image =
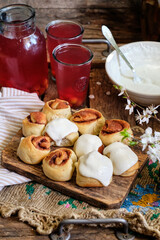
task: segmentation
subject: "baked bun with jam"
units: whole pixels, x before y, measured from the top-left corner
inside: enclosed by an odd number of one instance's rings
[[[36,164],[40,163],[42,159],[46,156],[47,156],[50,151],[50,141],[49,137],[43,136],[33,136],[33,135],[21,139],[21,140],[18,147],[17,152],[18,157],[24,162],[28,164]]]
[[[132,131],[129,123],[123,120],[117,119],[112,119],[110,120],[106,120],[104,125],[101,130],[99,134],[100,139],[101,139],[103,144],[107,146],[108,145],[114,142],[121,142],[123,140],[123,143],[128,144],[130,140],[131,140],[133,136],[133,132]],[[123,138],[124,136],[120,133],[125,129],[126,129],[128,133],[129,133],[131,137],[123,139]]]
[[[126,177],[131,176],[136,172],[139,167],[138,158],[136,154],[132,151],[130,147],[125,144],[121,142],[115,142],[105,147],[103,151],[103,154],[110,158],[113,164],[113,173],[114,175],[118,175]]]
[[[75,154],[71,149],[67,148],[60,148],[56,150],[49,153],[43,160],[42,168],[45,175],[49,178],[55,181],[69,181],[72,177],[75,167],[75,163],[77,160],[77,158]]]
[[[90,108],[85,108],[73,113],[73,114],[70,119],[73,122],[77,125],[78,129],[81,134],[89,134],[98,135],[100,131],[100,130],[104,124],[105,123],[105,119],[102,114],[98,111],[94,109]]]
[[[29,113],[31,114],[25,118],[22,122],[22,133],[25,137],[28,136],[32,135],[41,136],[46,124],[47,124],[46,115],[44,113],[40,112],[31,112],[33,113]]]
[[[58,99],[54,99],[56,100],[51,100],[46,102],[42,110],[42,112],[46,114],[47,119],[47,123],[48,122],[54,119],[59,118],[67,118],[69,119],[71,115],[71,108],[68,102],[64,100]]]

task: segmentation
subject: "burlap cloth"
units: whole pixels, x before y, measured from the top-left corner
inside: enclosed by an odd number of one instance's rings
[[[160,183],[159,174],[159,165],[156,163],[152,163],[148,162],[135,183],[132,190],[128,196],[120,209],[106,210],[96,208],[84,202],[76,200],[52,190],[42,185],[32,182],[6,187],[0,192],[0,212],[3,217],[9,217],[17,212],[20,220],[26,222],[36,228],[37,232],[41,234],[48,234],[55,230],[62,219],[73,218],[77,219],[80,218],[124,218],[129,222],[129,226],[131,230],[148,235],[153,236],[160,240],[160,206],[159,181]]]

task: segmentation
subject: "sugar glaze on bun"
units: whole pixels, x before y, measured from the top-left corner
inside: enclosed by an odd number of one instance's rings
[[[113,143],[104,148],[103,154],[110,158],[113,164],[113,173],[114,175],[129,176],[133,175],[139,167],[138,158],[136,154],[132,151],[130,147],[123,143],[119,142],[114,142],[116,143]]]
[[[96,151],[92,151],[92,152],[82,156],[78,159],[78,163],[76,163],[76,171],[77,169],[76,181],[77,185],[81,186],[82,187],[99,187],[108,186],[112,180],[113,170],[113,168],[111,160],[107,157],[103,155]]]
[[[47,124],[43,133],[44,135],[47,134],[51,139],[52,144],[55,146],[73,146],[73,145],[79,136],[78,129],[78,127],[72,122],[66,118],[56,118],[58,119],[54,119]]]
[[[88,153],[95,150],[96,151],[100,151],[103,145],[101,140],[98,136],[89,134],[84,134],[80,136],[75,143],[73,149],[77,156],[79,159],[79,157]]]

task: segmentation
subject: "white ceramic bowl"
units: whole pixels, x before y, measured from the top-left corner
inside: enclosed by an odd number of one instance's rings
[[[124,45],[120,47],[120,48],[131,64],[135,69],[138,76],[142,79],[142,83],[133,83],[133,76],[132,72],[122,58],[117,54],[115,50],[107,57],[105,67],[107,74],[114,85],[123,86],[127,91],[131,99],[137,103],[146,106],[153,104],[155,105],[160,104],[160,42],[144,41],[140,42],[135,42]]]

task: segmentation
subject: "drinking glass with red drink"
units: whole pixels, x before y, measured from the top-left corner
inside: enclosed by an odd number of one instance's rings
[[[31,7],[27,5],[21,4],[13,4],[0,9],[0,87],[11,87],[15,88],[29,92],[35,92],[39,95],[44,93],[48,86],[48,70],[45,38],[39,29],[35,25],[35,10]]]
[[[54,48],[60,44],[67,43],[81,44],[82,42],[82,38],[84,30],[82,26],[79,24],[75,22],[68,20],[57,20],[50,22],[46,27],[47,39],[47,43],[48,51],[50,59],[51,65],[51,69],[53,78],[55,77],[55,73],[53,60],[52,53]]]
[[[85,101],[86,99],[89,81],[90,71],[91,67],[91,63],[93,56],[91,50],[86,47],[82,45],[78,44],[65,43],[65,44],[58,45],[53,51],[54,66],[56,77],[56,81],[58,93],[60,99],[67,100],[70,104],[72,108],[76,109],[84,106]]]

